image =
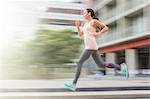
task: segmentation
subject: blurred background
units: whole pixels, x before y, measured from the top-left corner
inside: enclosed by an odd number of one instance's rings
[[[150,10],[150,4],[149,0],[20,0],[13,0],[11,1],[7,0],[5,1],[0,1],[0,40],[0,79],[49,79],[68,78],[73,78],[76,70],[76,65],[75,63],[80,55],[84,47],[82,38],[78,37],[74,22],[76,20],[84,21],[82,15],[83,10],[87,8],[93,8],[101,22],[105,23],[109,27],[109,31],[101,36],[102,37],[97,37],[97,43],[98,41],[100,55],[107,61],[120,64],[120,63],[125,62],[128,66],[130,74],[134,76],[150,76]],[[82,70],[82,75],[92,75],[96,69],[96,65],[91,58],[86,61]],[[112,69],[107,69],[107,74],[112,73]]]

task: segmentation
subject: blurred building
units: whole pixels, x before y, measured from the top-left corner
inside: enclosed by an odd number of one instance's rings
[[[130,72],[130,74],[134,73],[135,74],[141,74],[150,73],[150,22],[150,0],[90,0],[94,3],[92,3],[92,7],[96,12],[100,20],[104,23],[108,25],[109,29],[109,31],[97,39],[99,45],[100,53],[103,53],[105,57],[106,61],[109,61],[113,63],[117,63],[126,62],[129,68]]]
[[[82,21],[83,19],[81,14],[83,9],[85,8],[85,5],[81,3],[65,2],[58,2],[52,1],[54,2],[50,1],[52,2],[46,2],[48,3],[44,4],[45,8],[46,8],[44,12],[42,12],[40,17],[39,17],[41,21],[39,22],[41,23],[40,26],[41,28],[53,30],[64,29],[69,28],[73,30],[75,33],[76,29],[75,26],[75,22],[73,21],[77,20],[81,20]]]

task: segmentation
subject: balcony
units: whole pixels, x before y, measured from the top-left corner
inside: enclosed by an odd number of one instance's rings
[[[116,7],[108,11],[107,16],[105,19],[107,19],[113,17],[117,15],[118,11],[117,12],[118,9]]]
[[[127,28],[124,34],[125,34],[125,37],[135,36],[136,35],[144,33],[142,32],[147,32],[143,29],[145,28],[142,28],[142,25],[138,26],[131,26]]]
[[[113,1],[111,0],[92,0],[90,1],[94,1],[92,5],[94,5],[92,7],[96,10],[103,8],[105,5]]]
[[[107,12],[109,13],[105,13],[105,16],[109,16],[107,17],[103,20],[101,20],[105,22],[104,23],[108,24],[121,18],[125,16],[127,16],[132,13],[138,11],[143,8],[149,5],[150,3],[149,1],[145,0],[130,0],[130,1],[123,4],[121,3],[122,4],[117,4],[116,9],[113,10],[109,9],[111,10]]]
[[[116,31],[111,31],[111,30],[107,33],[103,34],[101,37],[97,38],[97,40],[98,44],[103,45],[108,44],[109,46],[109,43],[118,42],[118,43],[122,41],[125,41],[131,39],[129,40],[135,39],[140,37],[144,37],[148,35],[150,35],[149,30],[150,32],[150,28],[149,28],[145,30],[145,29],[139,26],[143,26],[145,24],[138,26],[132,26],[128,27],[125,31],[119,32],[122,30],[120,29]]]
[[[100,20],[100,21],[105,19],[106,18],[105,14],[106,15],[104,11],[102,10],[104,9],[102,9],[98,11],[97,14],[97,15]]]
[[[126,2],[124,11],[131,9],[137,6],[143,4],[141,3],[145,3],[149,0],[126,0],[129,2]]]
[[[104,1],[105,0],[93,0],[93,4],[91,5],[95,5],[94,6]]]
[[[118,6],[116,0],[113,0],[107,4],[105,8],[107,10],[103,13],[105,14],[108,14],[103,16],[105,16],[104,19],[107,19],[117,15],[118,11]],[[106,12],[107,12],[108,13],[106,13]]]

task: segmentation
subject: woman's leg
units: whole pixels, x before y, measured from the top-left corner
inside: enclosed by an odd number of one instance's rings
[[[73,84],[76,84],[80,75],[81,69],[84,62],[85,61],[88,59],[93,52],[93,50],[84,50],[80,57],[79,61],[77,63],[77,70],[75,76],[75,80],[74,78]]]
[[[120,65],[108,62],[105,62],[105,67],[110,68],[115,68],[116,70],[120,70],[121,68],[121,66]]]
[[[101,72],[105,75],[106,74],[105,67],[105,63],[101,56],[99,55],[97,50],[96,50],[92,53],[92,57],[97,65],[100,69]]]
[[[104,62],[102,58],[98,53],[98,51],[94,51],[92,55],[93,58],[96,63],[100,68],[101,65],[101,68],[106,68],[104,67],[111,68],[115,68],[116,70],[120,70],[120,65],[111,63],[109,62]],[[105,74],[105,73],[104,72],[104,74]]]

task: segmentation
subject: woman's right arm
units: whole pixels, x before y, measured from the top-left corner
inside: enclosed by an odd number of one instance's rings
[[[80,36],[84,35],[83,34],[83,32],[81,32],[80,28],[81,24],[80,21],[75,21],[76,26],[79,37]]]

